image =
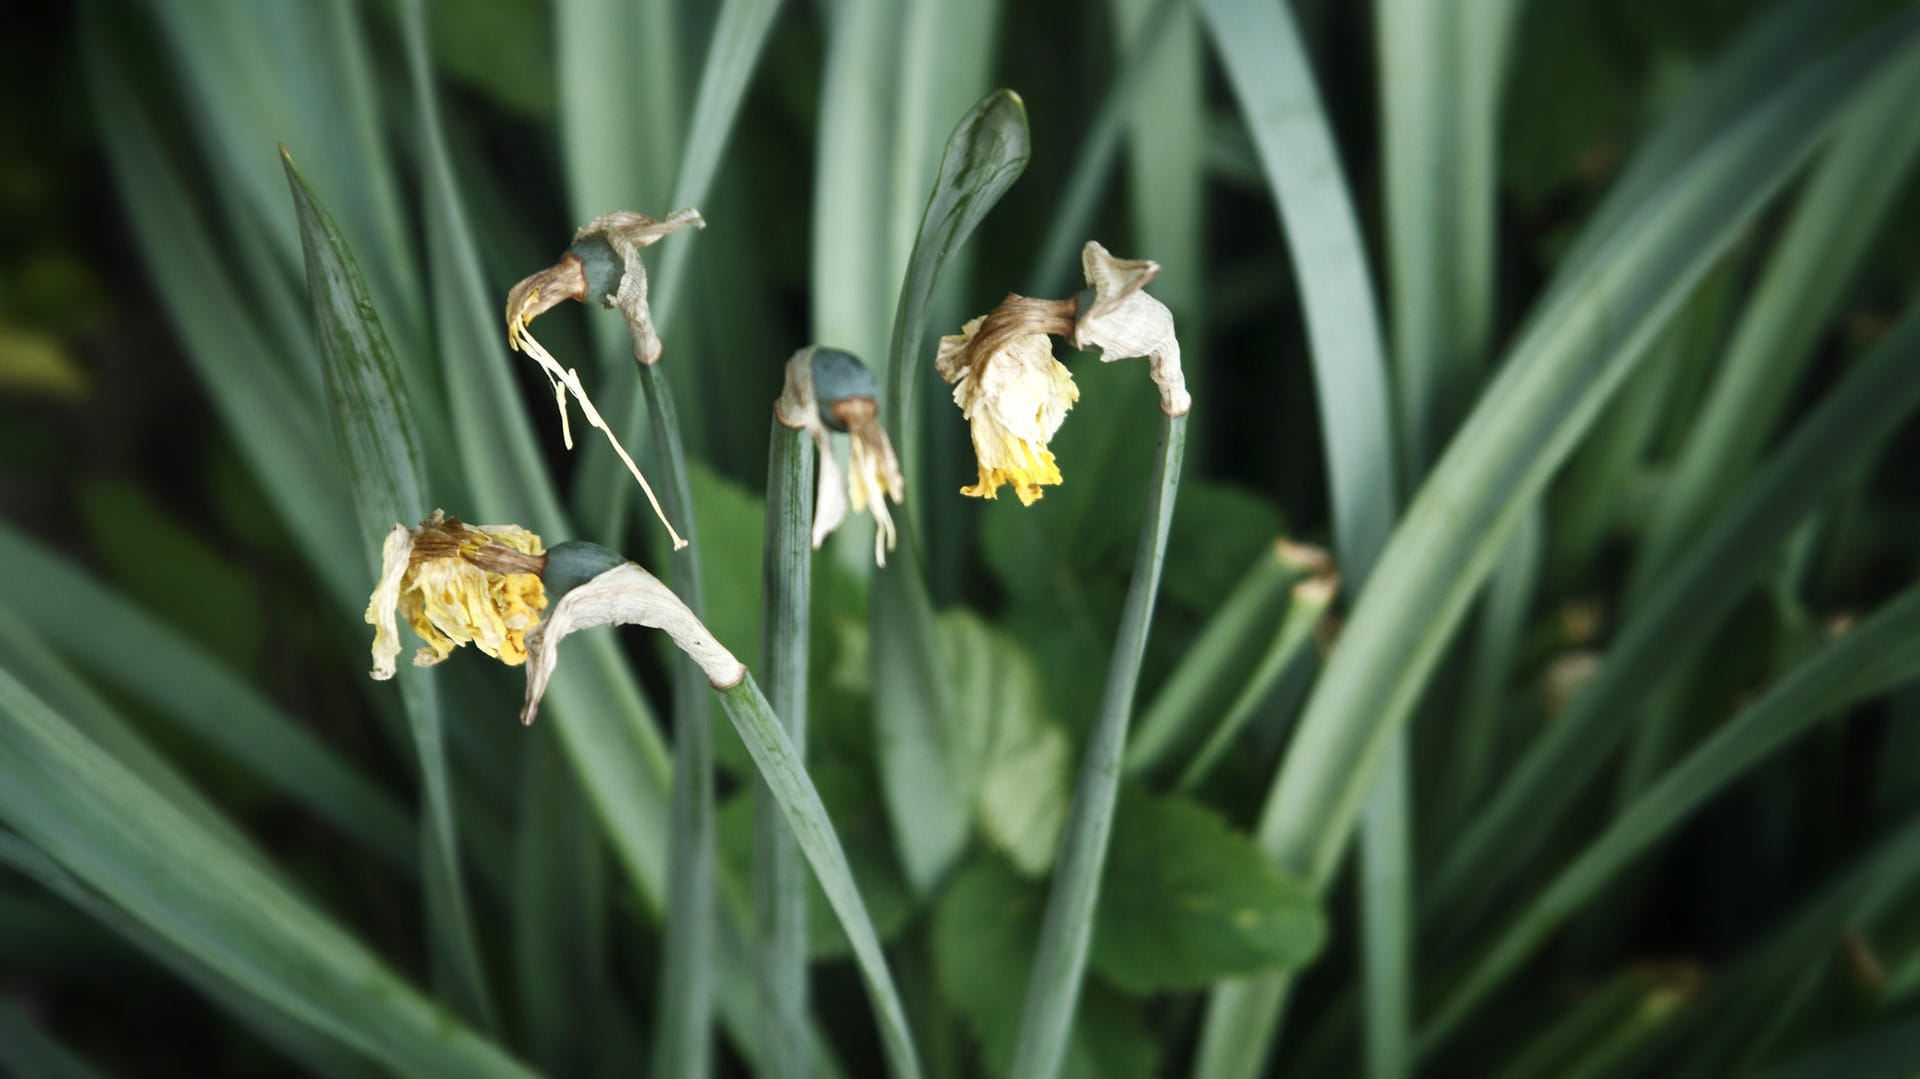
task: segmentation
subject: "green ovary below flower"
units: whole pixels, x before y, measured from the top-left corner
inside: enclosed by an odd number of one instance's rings
[[[969,421],[978,464],[978,481],[960,491],[967,496],[993,499],[1002,484],[1011,484],[1024,506],[1041,499],[1043,485],[1059,485],[1064,479],[1047,444],[1080,394],[1068,369],[1054,358],[1048,335],[1071,333],[1075,302],[1037,300],[1011,295],[990,314],[964,324],[962,334],[941,338],[936,366],[943,379],[954,385],[953,399]]]
[[[430,666],[446,658],[457,647],[469,643],[510,666],[527,662],[525,634],[537,624],[547,601],[541,575],[546,561],[540,536],[518,526],[470,526],[437,510],[415,530],[396,524],[383,543],[383,572],[364,616],[375,628],[372,677],[392,679],[399,650],[398,622],[403,619],[426,644],[414,656],[415,666]]]

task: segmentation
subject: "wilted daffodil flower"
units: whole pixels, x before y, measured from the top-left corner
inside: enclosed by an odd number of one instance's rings
[[[596,296],[604,306],[621,309],[630,327],[636,359],[645,364],[656,363],[663,349],[648,310],[646,273],[640,250],[687,226],[705,227],[699,211],[685,208],[660,221],[628,210],[603,215],[576,232],[573,245],[557,263],[520,281],[509,293],[505,313],[509,346],[530,356],[540,365],[555,393],[565,444],[573,448],[566,400],[571,394],[591,426],[602,430],[668,530],[676,550],[687,544],[673,529],[648,482],[585,393],[576,370],[562,365],[530,334],[531,320],[567,299],[582,302]]]
[[[962,495],[993,499],[1003,482],[1011,485],[1024,506],[1042,498],[1041,486],[1061,484],[1062,477],[1047,444],[1080,394],[1069,371],[1053,357],[1049,336],[1071,334],[1076,302],[1040,300],[1010,294],[992,313],[964,324],[961,334],[941,338],[935,366],[943,379],[954,386],[953,398],[971,424],[972,440],[978,461],[978,482],[961,490]]]
[[[382,574],[364,617],[375,628],[372,677],[392,679],[399,650],[398,621],[403,619],[427,645],[416,652],[413,663],[423,667],[443,661],[456,647],[469,643],[506,664],[518,665],[527,661],[526,634],[538,621],[548,602],[541,576],[547,562],[540,537],[518,526],[470,526],[437,510],[414,530],[397,523],[384,542]]]
[[[889,497],[897,504],[904,499],[900,466],[878,415],[879,384],[869,369],[854,356],[840,349],[813,346],[797,351],[786,365],[784,390],[775,407],[777,419],[789,428],[808,432],[818,449],[818,485],[811,541],[816,550],[845,518],[849,500],[854,511],[871,510],[876,523],[874,559],[882,567],[896,542],[896,529],[886,503]],[[850,440],[849,475],[844,495],[828,431],[846,431]]]
[[[1181,357],[1172,317],[1165,305],[1144,291],[1144,286],[1157,275],[1161,267],[1151,260],[1124,260],[1113,257],[1100,243],[1091,240],[1084,245],[1082,259],[1086,282],[1095,295],[1073,326],[1073,343],[1078,349],[1100,348],[1103,362],[1135,357],[1149,357],[1150,375],[1160,391],[1163,411],[1169,416],[1185,415],[1192,406],[1181,368]]]

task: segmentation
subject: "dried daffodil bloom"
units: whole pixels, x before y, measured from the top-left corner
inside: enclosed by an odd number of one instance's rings
[[[554,391],[566,446],[573,447],[566,399],[572,395],[591,426],[601,429],[624,464],[642,488],[658,518],[667,529],[676,551],[687,544],[673,529],[649,483],[587,396],[575,369],[562,366],[531,334],[529,326],[533,319],[567,299],[582,302],[597,296],[605,306],[619,308],[628,320],[637,360],[648,365],[658,360],[662,345],[653,327],[647,303],[647,278],[639,250],[686,226],[705,227],[699,211],[686,208],[659,222],[642,214],[624,211],[603,215],[576,232],[574,244],[555,265],[524,278],[509,292],[505,314],[510,347],[531,356],[540,366]]]
[[[470,526],[437,510],[414,530],[396,524],[383,543],[383,572],[364,616],[375,628],[372,677],[383,680],[393,678],[400,645],[397,624],[403,618],[427,645],[415,653],[415,666],[428,666],[444,660],[455,648],[468,643],[509,665],[523,664],[528,656],[525,638],[547,603],[542,577],[547,561],[539,536],[517,526]]]
[[[868,368],[853,355],[838,349],[813,346],[797,351],[786,365],[784,390],[775,407],[777,419],[788,428],[808,432],[817,447],[818,485],[811,544],[817,549],[845,518],[849,499],[854,511],[871,510],[876,523],[875,561],[884,567],[887,552],[895,548],[897,532],[885,500],[903,501],[903,482],[897,458],[878,416],[879,384]],[[831,429],[848,433],[850,441],[850,472],[844,496],[828,433]]]
[[[1143,287],[1159,273],[1159,264],[1149,260],[1126,260],[1115,258],[1098,242],[1088,241],[1083,248],[1082,261],[1086,280],[1095,296],[1073,326],[1073,344],[1080,349],[1099,348],[1104,363],[1132,357],[1149,357],[1151,376],[1160,392],[1163,411],[1169,416],[1185,415],[1192,406],[1181,368],[1181,356],[1171,314],[1162,302],[1145,292]]]
[[[525,643],[530,655],[521,721],[531,725],[556,666],[560,642],[578,630],[604,625],[641,625],[666,631],[678,647],[699,665],[715,689],[729,689],[745,677],[746,669],[671,590],[636,564],[621,560],[612,552],[593,544],[571,543],[557,546],[553,553],[557,563],[564,547],[578,564],[612,563],[611,567],[570,588],[550,572],[558,599],[548,617],[527,635]]]
[[[972,440],[978,461],[978,483],[961,489],[962,495],[993,499],[1002,483],[1010,483],[1024,506],[1042,498],[1041,486],[1061,484],[1062,476],[1047,444],[1080,394],[1067,368],[1054,359],[1048,335],[1071,334],[1076,302],[1040,300],[1010,294],[992,313],[964,324],[961,335],[941,337],[935,366],[943,379],[954,386],[953,398],[971,424]]]

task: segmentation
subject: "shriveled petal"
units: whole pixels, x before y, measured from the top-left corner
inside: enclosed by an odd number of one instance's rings
[[[402,581],[408,568],[412,549],[412,532],[404,526],[396,524],[384,540],[382,553],[383,563],[382,574],[371,597],[364,618],[367,623],[375,626],[376,634],[372,647],[372,677],[379,680],[392,679],[396,672],[396,661],[400,648],[397,625],[397,617]]]
[[[686,227],[705,228],[705,222],[698,209],[684,208],[671,212],[666,219],[656,220],[645,214],[633,211],[614,211],[597,217],[577,230],[573,238],[574,244],[595,236],[604,236],[617,251],[624,247],[643,248]]]
[[[1150,375],[1161,395],[1163,411],[1170,416],[1184,415],[1192,407],[1181,367],[1181,354],[1170,311],[1160,301],[1144,291],[1144,285],[1160,272],[1158,264],[1149,260],[1124,260],[1115,258],[1100,244],[1091,240],[1083,247],[1083,268],[1088,284],[1095,289],[1095,300],[1074,324],[1073,342],[1078,349],[1099,348],[1104,363],[1132,357],[1148,357]]]
[[[560,642],[578,630],[604,625],[641,625],[666,631],[678,647],[698,664],[716,689],[731,688],[745,675],[746,669],[711,633],[672,591],[638,565],[626,562],[567,592],[543,621],[526,634],[527,662],[527,689],[520,720],[532,724],[557,662]]]
[[[775,402],[776,419],[786,427],[807,432],[816,447],[816,496],[811,535],[812,546],[819,550],[827,536],[837,529],[847,515],[847,505],[827,428],[820,414],[812,380],[812,358],[815,350],[811,347],[798,350],[790,358],[785,369],[782,395]]]
[[[897,458],[874,409],[870,404],[865,408],[842,409],[840,415],[847,424],[850,434],[850,472],[848,494],[855,511],[869,510],[876,521],[875,558],[877,565],[885,567],[887,553],[897,544],[897,530],[886,503],[889,496],[896,504],[904,500],[904,483]]]

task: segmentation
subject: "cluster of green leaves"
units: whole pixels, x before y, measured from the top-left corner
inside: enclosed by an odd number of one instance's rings
[[[1920,605],[1912,581],[1920,273],[1898,225],[1918,212],[1920,12],[1884,0],[1661,3],[1379,0],[1367,8],[1276,0],[1102,0],[1020,13],[999,4],[348,0],[282,5],[146,2],[78,10],[88,98],[140,262],[214,418],[211,520],[119,478],[78,489],[79,552],[0,526],[0,967],[19,963],[52,1025],[0,1004],[0,1061],[22,1074],[67,1074],[121,1051],[90,1038],[63,1048],[67,1000],[132,1002],[106,975],[158,965],[217,1009],[226,1060],[269,1051],[322,1074],[602,1074],[706,1066],[707,1006],[731,1053],[756,1072],[1102,1075],[1449,1070],[1535,1075],[1911,1069],[1920,1004]],[[570,644],[537,727],[518,729],[515,675],[467,654],[385,685],[366,680],[363,609],[385,530],[434,509],[643,554],[805,725],[781,729],[751,681],[715,700],[651,636],[586,633]],[[1035,506],[966,501],[967,430],[923,366],[940,334],[1014,289],[1064,295],[1084,238],[1160,262],[1198,404],[1169,447],[1139,364],[1072,361],[1082,398],[1053,445],[1068,480]],[[655,473],[698,558],[670,553],[612,452],[590,439],[566,456],[539,375],[505,347],[499,301],[600,211],[690,206],[712,223],[649,251],[664,362],[636,380],[619,318],[561,309],[539,326]],[[766,586],[794,588],[793,508],[808,497],[766,420],[788,354],[810,341],[851,349],[880,371],[910,490],[900,551],[877,573],[857,520],[812,558],[803,649]],[[790,828],[815,874],[782,876],[805,932],[764,936],[768,830]],[[1323,540],[1342,573],[1338,632],[1310,593],[1282,535]],[[1083,959],[1048,920],[1064,886],[1098,888]],[[781,968],[815,971],[811,1005],[772,1023],[765,991]],[[711,892],[695,885],[711,830]]]

